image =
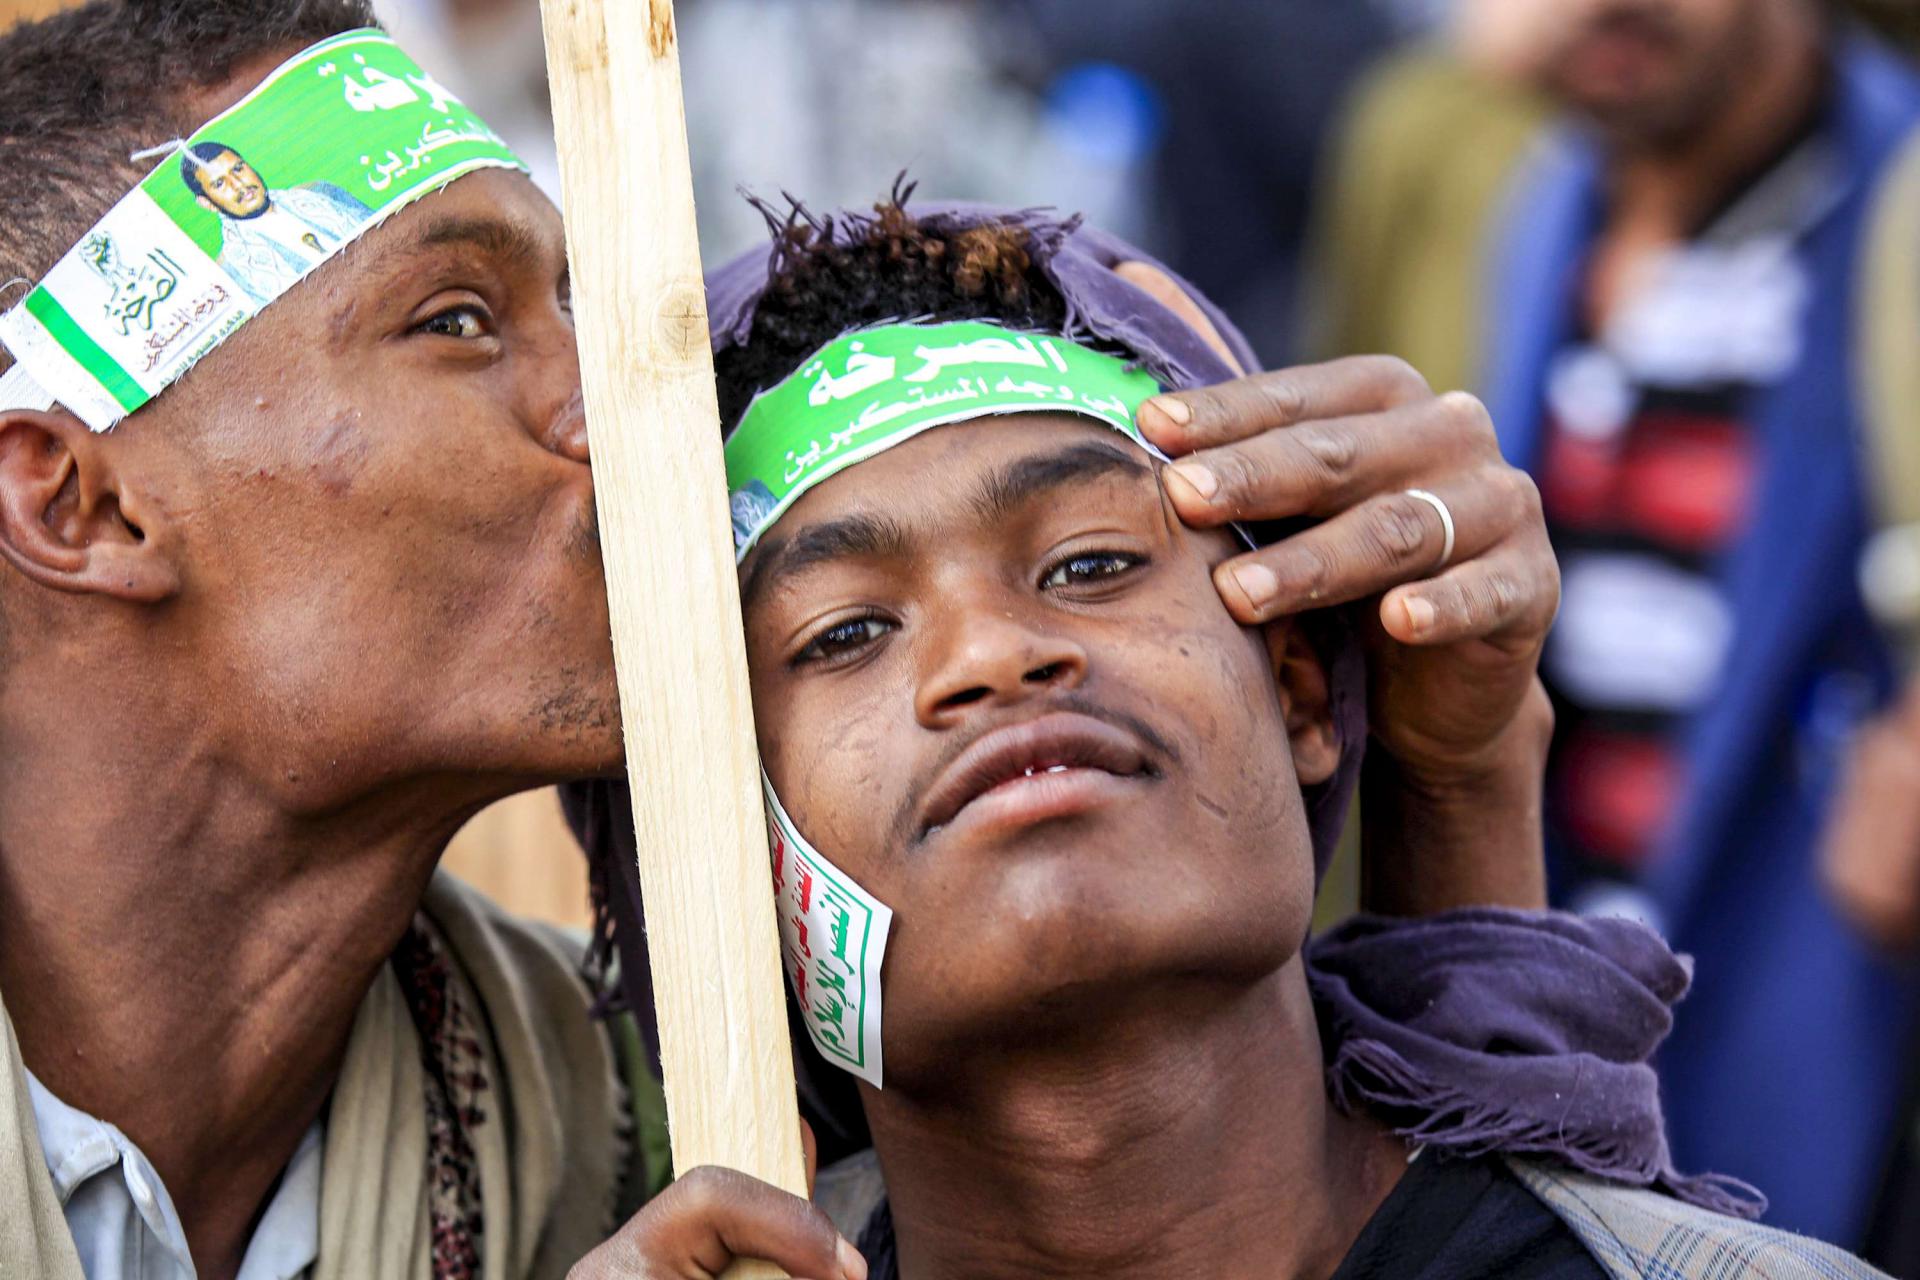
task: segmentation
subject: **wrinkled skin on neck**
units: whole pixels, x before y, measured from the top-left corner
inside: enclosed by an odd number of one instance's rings
[[[0,981],[29,1066],[64,1101],[116,1122],[153,1159],[179,1209],[202,1276],[231,1275],[263,1199],[328,1095],[359,1000],[408,922],[447,837],[486,802],[525,787],[619,768],[618,721],[559,215],[523,176],[492,171],[464,178],[389,219],[275,304],[144,410],[100,437],[63,412],[0,414],[0,603],[6,622],[0,739]],[[255,83],[284,52],[209,93],[195,108],[209,116]]]
[[[1110,431],[1068,417],[1024,415],[937,429],[865,462],[804,495],[743,566],[749,652],[763,761],[791,816],[810,841],[896,912],[884,977],[887,1089],[862,1093],[894,1205],[904,1274],[1328,1275],[1396,1176],[1395,1144],[1327,1106],[1319,1044],[1299,959],[1314,887],[1300,785],[1326,777],[1338,760],[1321,663],[1292,621],[1242,629],[1218,602],[1209,571],[1235,549],[1225,533],[1186,530],[1166,506],[1146,456]]]

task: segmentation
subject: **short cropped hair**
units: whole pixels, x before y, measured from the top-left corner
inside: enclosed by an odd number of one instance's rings
[[[80,236],[138,182],[155,162],[131,160],[131,153],[186,135],[206,121],[186,118],[186,101],[193,91],[219,83],[249,59],[292,52],[339,32],[376,25],[369,0],[92,0],[75,8],[0,33],[0,287],[17,280],[37,281]],[[0,294],[0,310],[18,299],[18,286]],[[0,350],[0,371],[11,362]]]

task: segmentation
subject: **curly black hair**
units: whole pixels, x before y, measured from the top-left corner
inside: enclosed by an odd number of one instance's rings
[[[1016,220],[957,225],[939,218],[919,219],[906,210],[915,186],[903,180],[868,215],[819,216],[788,196],[785,209],[754,199],[774,237],[772,272],[744,342],[718,352],[716,366],[722,422],[728,432],[737,424],[755,395],[784,379],[822,347],[848,331],[896,320],[993,320],[1019,329],[1060,332],[1067,326],[1068,305],[1042,267],[1053,248],[1077,223],[1032,225]]]

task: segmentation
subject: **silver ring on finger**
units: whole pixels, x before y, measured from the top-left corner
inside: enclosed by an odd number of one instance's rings
[[[1451,561],[1455,547],[1456,537],[1455,523],[1450,509],[1442,499],[1430,491],[1418,488],[1410,488],[1404,491],[1406,495],[1422,501],[1430,505],[1438,515],[1442,524],[1444,537],[1443,546],[1434,570],[1445,568]]]

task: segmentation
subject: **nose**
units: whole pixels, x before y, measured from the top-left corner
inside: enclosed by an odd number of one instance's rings
[[[581,464],[588,464],[590,456],[579,355],[570,319],[556,312],[551,327],[542,324],[532,354],[530,392],[523,421],[537,442],[554,454]]]
[[[1009,593],[984,594],[950,599],[928,622],[923,633],[926,652],[915,697],[916,716],[923,726],[936,729],[954,726],[983,708],[1000,708],[1050,692],[1077,687],[1086,680],[1089,656],[1080,644],[1036,615],[1036,604]]]
[[[590,454],[582,390],[576,383],[571,396],[560,405],[548,426],[542,443],[553,452],[570,460],[583,464],[589,464]]]

